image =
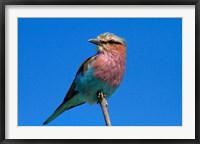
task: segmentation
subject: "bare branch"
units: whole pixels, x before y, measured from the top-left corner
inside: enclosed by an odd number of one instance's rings
[[[110,117],[109,116],[108,109],[107,108],[108,104],[105,98],[106,96],[102,94],[104,93],[100,92],[99,91],[98,96],[99,101],[98,101],[100,104],[104,117],[106,124],[106,126],[111,126]]]

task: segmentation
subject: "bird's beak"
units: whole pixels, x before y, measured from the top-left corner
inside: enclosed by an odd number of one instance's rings
[[[99,45],[102,43],[97,39],[89,39],[88,41],[94,44]]]

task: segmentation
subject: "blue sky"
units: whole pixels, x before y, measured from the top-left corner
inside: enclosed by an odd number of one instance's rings
[[[18,126],[42,126],[42,123],[50,116],[63,100],[67,91],[70,86],[81,63],[86,59],[96,53],[96,46],[88,42],[88,39],[96,37],[105,32],[110,32],[124,38],[127,44],[127,62],[125,74],[122,82],[119,88],[108,100],[108,108],[111,120],[113,126],[182,126],[182,18],[19,18],[18,21]],[[103,126],[105,125],[100,106],[97,104],[91,105],[85,104],[66,111],[49,124],[49,126]]]

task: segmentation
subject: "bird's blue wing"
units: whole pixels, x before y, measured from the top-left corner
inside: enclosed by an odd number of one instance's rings
[[[76,82],[75,81],[77,77],[77,75],[81,73],[83,76],[84,76],[92,62],[96,57],[97,56],[93,56],[89,58],[84,61],[79,68],[77,73],[76,74],[75,78],[72,84],[65,97],[63,101],[63,103],[64,103],[70,99],[78,93],[79,93],[76,89],[75,91],[76,86]]]

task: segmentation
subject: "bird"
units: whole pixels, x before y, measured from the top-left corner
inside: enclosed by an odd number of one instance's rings
[[[65,111],[85,103],[91,104],[98,103],[98,92],[103,93],[107,100],[118,88],[123,78],[125,72],[126,60],[126,43],[124,39],[110,32],[107,32],[100,35],[93,39],[89,39],[88,41],[96,45],[97,49],[96,54],[90,57],[83,62],[78,70],[72,83],[63,101],[60,105],[54,112],[43,124],[44,125],[49,123]]]

